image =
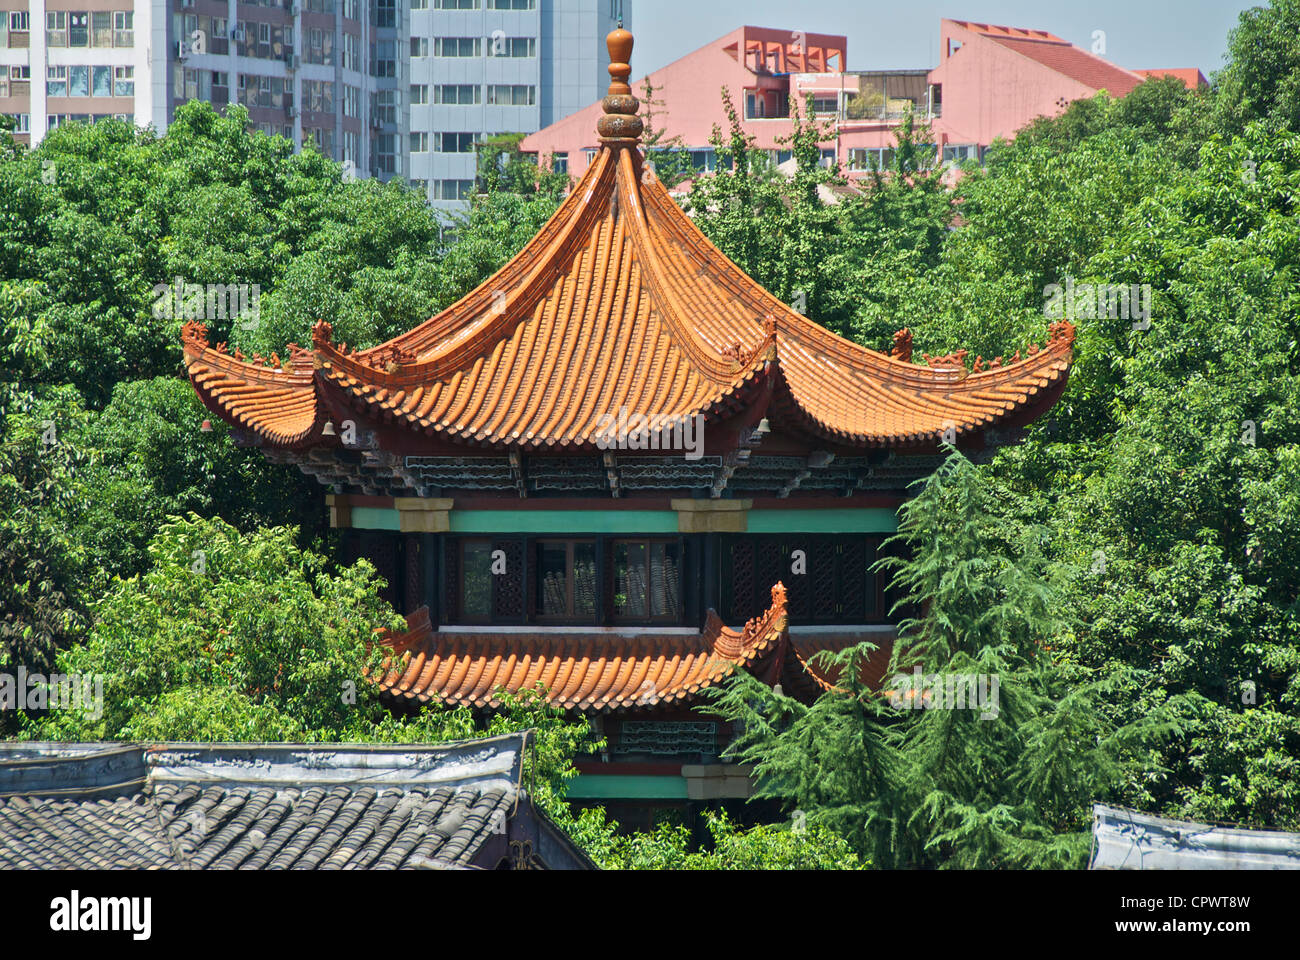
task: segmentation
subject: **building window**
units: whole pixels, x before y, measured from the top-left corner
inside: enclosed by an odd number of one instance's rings
[[[613,543],[614,594],[614,619],[680,622],[682,615],[680,581],[680,545],[675,541],[636,541],[620,540]]]
[[[113,66],[113,96],[135,96],[135,66]],[[212,74],[212,82],[217,83],[216,78],[220,75],[221,79],[221,86],[226,86],[226,74],[220,74]]]
[[[390,28],[396,26],[397,16],[397,0],[376,0],[373,9],[375,26],[382,28]]]
[[[421,153],[428,152],[429,142],[429,136],[427,132],[410,132],[410,153]]]
[[[410,54],[412,58],[424,58],[429,56],[429,46],[427,38],[415,37],[410,37]]]
[[[839,111],[838,104],[838,98],[833,95],[829,96],[815,96],[813,102],[813,110],[815,114],[824,115],[837,115]]]
[[[9,14],[9,33],[20,33],[24,34],[29,33],[29,11],[11,11]]]
[[[372,120],[387,124],[397,124],[397,110],[400,105],[400,97],[397,90],[381,90],[372,94],[371,107]]]
[[[73,47],[85,47],[89,45],[89,13],[83,12],[70,12],[69,17],[69,35],[68,46]]]
[[[47,96],[52,97],[67,96],[67,66],[47,66]]]
[[[596,613],[597,582],[596,573],[596,545],[594,541],[569,541],[540,541],[535,544],[535,590],[536,616],[541,619],[594,620]]]
[[[18,134],[30,133],[30,115],[25,113],[20,114],[12,114],[8,115],[16,122],[12,132]]]
[[[352,85],[344,85],[343,90],[343,116],[354,118],[359,117],[360,88]]]
[[[434,86],[434,104],[480,104],[482,87],[473,84],[447,84]]]
[[[359,21],[359,0],[342,0],[342,9],[344,18]]]
[[[460,614],[464,621],[484,621],[491,618],[493,606],[492,541],[480,540],[467,540],[461,542],[461,591]]]
[[[109,10],[102,12],[91,12],[91,45],[95,47],[109,48],[113,47],[112,14]]]
[[[108,66],[92,66],[91,71],[91,95],[98,97],[112,95],[112,68]]]
[[[410,103],[413,105],[423,105],[428,104],[429,88],[428,84],[414,84],[410,86]]]
[[[47,13],[46,42],[48,47],[65,47],[67,43],[67,11],[52,11]]]
[[[372,140],[372,175],[401,173],[401,163],[396,151],[398,138],[396,134],[378,134]]]
[[[446,179],[433,180],[432,200],[461,201],[472,195],[474,180]]]
[[[357,71],[359,58],[359,36],[348,33],[343,33],[343,45],[342,68]]]
[[[520,58],[530,58],[536,56],[536,37],[506,37],[498,34],[488,38],[487,55],[491,57]]]
[[[397,76],[396,52],[396,42],[392,40],[381,40],[371,45],[371,75],[380,78],[393,78]]]
[[[568,153],[556,154],[552,156],[551,163],[552,172],[568,174]]]
[[[439,37],[434,39],[434,48],[433,57],[446,57],[473,58],[482,56],[482,38],[476,37]]]
[[[305,80],[302,85],[302,91],[303,107],[314,112],[329,113],[334,113],[334,85],[332,81],[323,81]],[[332,154],[332,143],[329,151],[323,150],[320,152]]]
[[[21,65],[11,65],[9,68],[9,76],[11,80],[23,81],[30,80],[30,65],[23,64]]]
[[[133,22],[133,11],[128,10],[113,12],[114,45],[118,47],[132,47],[134,43]],[[225,40],[224,20],[220,20],[222,27],[222,39]]]
[[[90,66],[76,65],[70,65],[68,69],[68,96],[86,97],[90,95]]]
[[[978,145],[974,144],[946,144],[943,148],[942,158],[944,162],[960,162],[980,159]]]
[[[711,173],[716,171],[717,163],[717,157],[712,147],[708,148],[694,149],[688,150],[693,169],[697,171],[702,171]]]
[[[536,0],[487,0],[487,8],[491,10],[511,10],[515,11],[532,10],[536,9]]]
[[[442,10],[475,10],[480,9],[480,0],[433,0],[433,9]]]
[[[310,139],[313,141],[318,152],[324,156],[332,158],[334,155],[334,131],[331,129],[315,129],[310,132]],[[291,139],[292,129],[289,127],[289,135]]]
[[[433,153],[474,153],[476,134],[468,132],[436,132],[433,136]]]
[[[850,171],[887,170],[893,167],[895,148],[885,147],[883,148],[854,148],[849,150],[848,164]]]
[[[536,101],[536,87],[532,85],[489,85],[487,89],[487,103],[493,105],[532,106]]]
[[[880,538],[857,534],[822,535],[786,534],[770,536],[724,535],[721,545],[722,590],[720,612],[725,622],[743,622],[766,611],[771,603],[771,587],[780,579],[787,587],[790,624],[861,624],[885,620],[890,604],[884,592],[884,580],[870,571],[878,556]],[[804,551],[807,574],[790,576],[790,558],[794,550]]]
[[[307,62],[322,65],[333,65],[333,51],[334,35],[332,30],[328,31],[318,28],[308,28],[308,42],[305,57]]]

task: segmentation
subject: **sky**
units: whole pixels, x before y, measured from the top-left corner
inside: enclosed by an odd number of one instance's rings
[[[1222,67],[1228,31],[1235,25],[1240,11],[1262,4],[1262,0],[934,0],[632,0],[631,26],[637,38],[632,71],[636,78],[657,69],[743,25],[748,25],[844,35],[848,38],[848,66],[850,70],[928,68],[938,65],[939,19],[948,18],[1046,30],[1091,51],[1094,31],[1105,31],[1106,59],[1128,69],[1197,67],[1208,76]]]

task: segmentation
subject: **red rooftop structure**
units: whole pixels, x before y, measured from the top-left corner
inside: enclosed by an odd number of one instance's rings
[[[906,111],[931,125],[938,160],[982,159],[984,149],[999,137],[1008,139],[1036,117],[1057,115],[1074,101],[1104,90],[1116,97],[1127,94],[1149,76],[1174,75],[1192,88],[1205,84],[1199,70],[1130,71],[1046,31],[945,19],[940,24],[942,60],[934,69],[848,71],[846,37],[745,25],[633,84],[636,94],[644,96],[647,79],[653,90],[652,121],[655,128],[685,144],[697,170],[708,172],[715,162],[709,140],[715,126],[727,126],[719,91],[726,87],[737,106],[745,132],[780,164],[790,155],[779,141],[791,133],[790,112],[811,95],[815,114],[833,125],[834,136],[823,144],[823,161],[836,161],[851,179],[866,175],[874,166],[887,167],[892,158],[896,128]],[[551,159],[557,167],[580,177],[600,151],[594,132],[601,104],[593,105],[524,139],[522,150]]]

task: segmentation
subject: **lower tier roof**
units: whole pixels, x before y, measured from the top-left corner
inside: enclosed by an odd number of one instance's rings
[[[718,685],[743,668],[770,685],[781,683],[788,694],[810,699],[829,687],[834,678],[809,661],[822,650],[837,651],[856,644],[864,638],[850,631],[802,636],[789,634],[786,589],[781,582],[772,587],[772,606],[738,630],[725,627],[715,612],[709,611],[705,628],[696,634],[643,632],[582,634],[572,633],[441,632],[434,630],[425,607],[408,617],[408,632],[383,639],[391,653],[378,687],[390,699],[421,704],[437,701],[451,705],[490,708],[500,705],[501,692],[539,691],[552,705],[581,712],[608,713],[680,706],[695,702],[703,690]],[[890,647],[883,644],[866,672],[878,682],[888,663]]]

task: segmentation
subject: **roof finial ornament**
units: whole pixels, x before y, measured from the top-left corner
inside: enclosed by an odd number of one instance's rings
[[[606,41],[611,61],[608,68],[611,78],[608,94],[602,102],[604,114],[598,121],[597,128],[604,143],[637,143],[643,131],[643,122],[637,115],[639,104],[628,82],[631,72],[630,59],[634,43],[634,36],[622,27],[621,21],[619,27],[608,35]]]

